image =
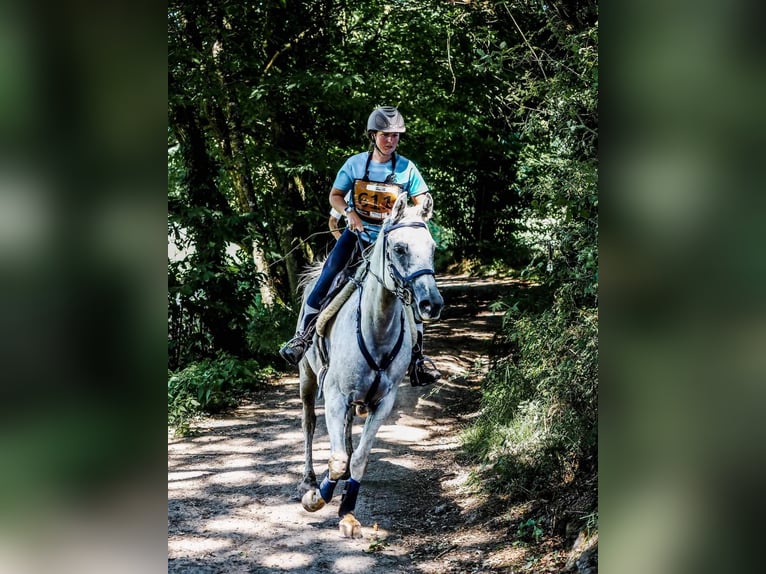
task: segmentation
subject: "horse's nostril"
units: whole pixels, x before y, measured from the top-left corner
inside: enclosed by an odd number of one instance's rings
[[[425,316],[428,317],[430,316],[432,308],[432,305],[430,301],[426,300],[420,302],[419,307],[420,313]]]
[[[443,305],[442,301],[436,301],[432,303],[429,302],[429,311],[431,319],[438,319],[440,315]]]

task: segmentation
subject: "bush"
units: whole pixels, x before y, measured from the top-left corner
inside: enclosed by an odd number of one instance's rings
[[[557,297],[552,307],[541,312],[518,313],[516,319],[506,322],[506,335],[511,341],[513,351],[509,356],[497,361],[488,374],[482,401],[482,412],[475,425],[463,434],[465,448],[481,465],[480,473],[497,490],[533,493],[541,496],[595,470],[597,443],[597,385],[598,345],[596,309],[576,309],[566,304],[566,300]]]
[[[193,418],[205,413],[211,414],[234,407],[245,393],[259,388],[272,373],[271,368],[262,368],[253,360],[241,360],[225,353],[219,353],[215,359],[208,359],[196,362],[176,373],[169,373],[168,384],[168,424],[174,427],[178,435],[188,434]]]
[[[291,338],[294,332],[297,320],[297,313],[289,307],[279,304],[269,307],[260,304],[260,295],[255,303],[249,307],[247,313],[248,318],[247,339],[248,348],[256,358],[264,363],[281,365],[285,363],[278,354],[279,347],[287,340]]]

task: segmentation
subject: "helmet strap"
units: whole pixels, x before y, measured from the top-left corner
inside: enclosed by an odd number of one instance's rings
[[[377,146],[376,139],[376,134],[379,132],[371,132],[370,137],[372,145],[373,150],[377,150],[381,156],[385,156],[384,152]],[[395,150],[391,155],[391,159],[395,167]]]

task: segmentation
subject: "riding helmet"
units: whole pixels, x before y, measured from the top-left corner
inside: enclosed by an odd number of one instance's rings
[[[403,133],[406,131],[404,119],[396,107],[386,106],[382,106],[375,109],[368,118],[367,127],[368,132],[375,131],[381,131],[391,133]]]

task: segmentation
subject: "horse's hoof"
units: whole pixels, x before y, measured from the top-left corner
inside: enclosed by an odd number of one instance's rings
[[[367,417],[369,413],[368,409],[366,405],[356,405],[355,408],[356,416],[361,418],[365,418]]]
[[[324,507],[325,503],[319,492],[315,487],[304,494],[301,500],[302,505],[305,510],[309,512],[315,512]]]
[[[346,538],[362,538],[362,525],[351,513],[347,513],[341,520],[339,524],[339,529],[342,536]]]
[[[306,493],[313,489],[317,489],[318,487],[316,480],[312,481],[305,480],[298,485],[295,492],[296,492],[298,499],[299,499]]]

